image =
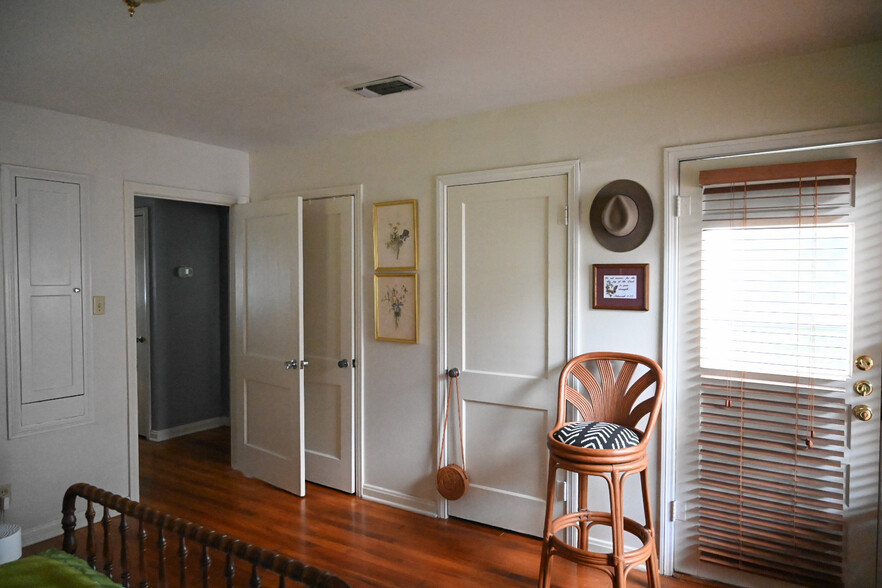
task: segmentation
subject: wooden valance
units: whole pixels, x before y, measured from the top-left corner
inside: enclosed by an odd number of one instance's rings
[[[699,173],[699,184],[703,187],[725,184],[740,183],[738,184],[782,180],[796,180],[800,178],[821,178],[833,176],[856,176],[856,159],[844,159],[769,165],[708,170],[704,170]]]
[[[707,170],[700,171],[699,182],[702,187],[702,212],[704,221],[742,221],[757,220],[761,221],[845,216],[855,203],[855,187],[856,159],[833,160]]]

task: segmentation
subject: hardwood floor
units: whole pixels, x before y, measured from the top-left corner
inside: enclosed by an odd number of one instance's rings
[[[229,428],[220,428],[162,442],[141,441],[141,502],[269,549],[283,553],[335,573],[355,587],[388,586],[419,587],[535,587],[539,564],[540,540],[455,519],[436,519],[371,502],[309,483],[306,497],[300,498],[243,475],[229,468]],[[579,568],[557,558],[552,566],[554,587],[604,587],[612,584],[604,574]],[[665,577],[662,588],[688,588],[713,585]],[[628,587],[646,587],[645,573],[633,572]],[[30,554],[60,542],[55,540],[27,549]]]

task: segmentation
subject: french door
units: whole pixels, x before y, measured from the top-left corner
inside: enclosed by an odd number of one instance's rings
[[[882,144],[680,162],[677,298],[677,408],[675,534],[674,571],[741,586],[842,585],[848,587],[876,585],[878,523],[880,382],[882,358],[882,199]],[[839,159],[857,159],[853,208],[834,218],[793,223],[774,218],[748,222],[709,222],[709,204],[703,203],[698,174],[703,170]],[[733,347],[727,336],[737,317],[749,315],[770,327]],[[793,353],[777,332],[788,321],[795,323],[799,340]],[[865,371],[857,367],[856,357],[871,357],[876,366]]]
[[[300,496],[305,494],[303,366],[303,312],[301,296],[303,285],[301,258],[301,198],[282,198],[233,206],[231,218],[234,305],[233,303],[231,404],[232,466],[244,473]]]
[[[306,480],[349,493],[355,493],[355,384],[354,225],[355,195],[303,199],[304,330],[305,352],[309,363],[304,375]]]

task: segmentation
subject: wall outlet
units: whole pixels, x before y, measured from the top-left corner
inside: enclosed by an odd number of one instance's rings
[[[4,485],[0,485],[0,510],[5,510],[11,502],[11,484],[6,484]]]

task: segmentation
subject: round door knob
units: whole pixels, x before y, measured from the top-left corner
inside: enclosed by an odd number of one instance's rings
[[[873,414],[872,410],[869,406],[863,405],[859,405],[854,407],[853,412],[856,418],[862,421],[868,421],[872,418]]]
[[[135,342],[142,343],[146,341],[146,338],[144,337],[137,337]]]
[[[869,381],[865,380],[861,380],[854,384],[854,391],[859,395],[863,396],[867,396],[871,394],[873,390],[873,385]]]
[[[341,360],[337,362],[338,367],[341,368],[345,368],[349,367],[349,363],[347,359],[341,359]]]
[[[284,365],[286,370],[293,370],[298,369],[298,364],[297,360],[289,360],[291,361],[286,361]]]
[[[860,370],[865,371],[872,369],[874,362],[870,356],[866,355],[863,355],[856,358],[855,363],[856,367]]]

